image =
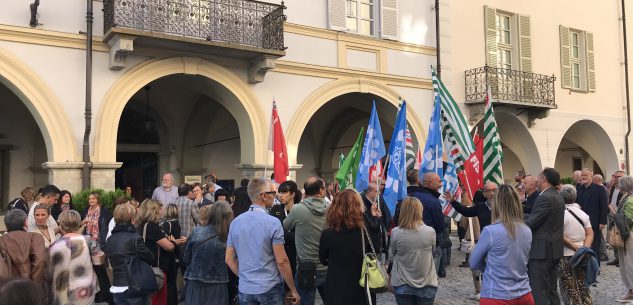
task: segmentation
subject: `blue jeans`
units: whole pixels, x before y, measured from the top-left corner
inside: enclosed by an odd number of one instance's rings
[[[435,250],[433,253],[434,264],[436,273],[439,273],[441,261],[443,258],[443,253],[442,249],[438,246],[436,246]]]
[[[245,294],[241,292],[238,293],[239,305],[283,305],[285,292],[284,291],[284,285],[282,281],[273,287],[269,290],[261,294]]]
[[[395,291],[395,297],[397,305],[433,305],[437,289],[436,287],[432,287],[428,286],[421,288],[413,288],[407,285],[401,285],[403,286],[394,287]]]
[[[113,296],[114,301],[116,305],[146,305],[148,302],[148,297],[147,295],[141,296],[130,296],[126,290],[125,292],[112,294]]]
[[[318,290],[322,300],[325,296],[324,293],[326,281],[327,274],[327,270],[315,270],[315,287],[311,288],[303,288],[299,287],[297,274],[295,274],[295,285],[299,294],[301,298],[301,305],[314,305],[315,301],[315,296],[316,290]]]

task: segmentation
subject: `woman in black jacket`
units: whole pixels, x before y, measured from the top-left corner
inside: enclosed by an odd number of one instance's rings
[[[127,267],[128,262],[134,255],[138,255],[142,259],[151,265],[154,260],[154,255],[146,246],[141,236],[136,233],[136,229],[132,223],[132,220],[135,216],[136,210],[130,203],[117,205],[114,212],[114,217],[116,225],[112,231],[112,235],[108,239],[106,245],[106,252],[109,258],[110,264],[113,270],[112,277],[112,289],[115,304],[120,305],[143,305],[147,304],[148,295],[129,290]]]

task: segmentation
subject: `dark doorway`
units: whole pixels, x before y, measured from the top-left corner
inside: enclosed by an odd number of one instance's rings
[[[140,201],[146,198],[150,198],[154,189],[158,186],[158,157],[156,153],[148,152],[117,152],[117,162],[122,162],[123,164],[120,168],[116,170],[116,187],[122,189],[129,185],[132,189],[132,196],[136,199]]]

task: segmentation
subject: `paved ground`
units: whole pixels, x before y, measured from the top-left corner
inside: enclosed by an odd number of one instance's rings
[[[477,305],[479,301],[469,300],[468,297],[474,293],[471,274],[469,268],[458,267],[459,263],[464,260],[464,253],[456,250],[453,246],[452,259],[451,264],[447,270],[447,278],[439,278],[439,286],[434,305]],[[626,292],[622,282],[618,268],[614,266],[607,266],[602,263],[601,272],[597,286],[591,288],[595,305],[620,304],[613,300]],[[378,294],[377,301],[377,305],[396,305],[393,294],[389,293]],[[317,304],[322,305],[322,302],[318,299]],[[457,244],[456,240],[453,240],[453,245]],[[610,253],[610,258],[613,258],[612,253]]]

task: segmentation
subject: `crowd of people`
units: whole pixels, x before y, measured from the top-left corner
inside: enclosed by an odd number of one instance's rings
[[[463,216],[458,225],[459,248],[467,254],[462,266],[471,268],[474,287],[472,298],[483,304],[552,304],[578,305],[593,304],[590,287],[597,282],[600,262],[608,260],[606,247],[614,248],[615,258],[607,264],[619,267],[627,293],[615,301],[633,304],[633,252],[633,241],[629,236],[633,215],[633,178],[618,170],[606,184],[588,168],[574,174],[575,184],[561,184],[560,174],[554,169],[546,168],[536,176],[517,173],[515,185],[488,183],[472,197],[441,193],[443,180],[435,173],[420,174],[416,169],[408,173],[408,196],[396,205],[393,216],[381,195],[381,185],[372,182],[360,193],[353,189],[335,190],[334,185],[318,177],[308,177],[301,190],[295,181],[286,181],[278,185],[266,178],[243,179],[240,186],[231,192],[222,189],[211,176],[205,183],[173,185],[174,177],[167,172],[150,198],[139,203],[128,196],[117,198],[111,211],[103,205],[98,193],[89,194],[87,207],[81,211],[76,210],[70,193],[49,184],[38,190],[28,187],[10,204],[4,220],[8,231],[0,237],[0,300],[11,300],[12,304],[91,304],[98,302],[120,305],[232,304],[315,304],[317,291],[325,305],[376,304],[378,289],[369,289],[367,257],[375,258],[377,269],[385,267],[386,287],[393,294],[398,305],[433,304],[438,290],[438,278],[446,276],[446,265],[450,263],[452,244],[449,235],[452,220],[443,214],[442,199]]]

